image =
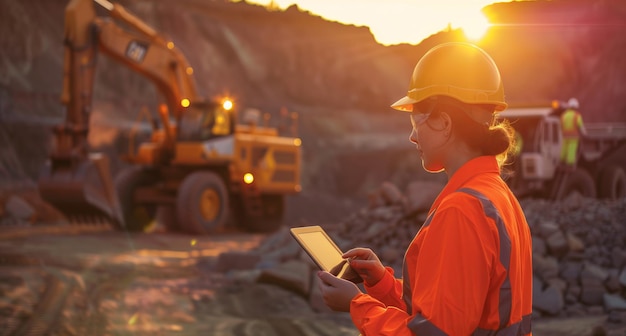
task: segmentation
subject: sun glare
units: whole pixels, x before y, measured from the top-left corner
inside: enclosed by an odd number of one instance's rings
[[[462,29],[465,35],[469,40],[476,41],[480,40],[486,33],[490,26],[490,24],[487,19],[481,12],[476,15],[468,15],[464,17],[455,24]]]

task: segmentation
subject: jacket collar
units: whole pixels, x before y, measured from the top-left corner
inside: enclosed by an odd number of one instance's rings
[[[500,170],[495,156],[480,156],[468,161],[459,168],[453,175],[438,196],[431,207],[429,213],[436,209],[444,198],[451,193],[456,191],[464,186],[469,181],[478,175],[486,173],[500,174]]]

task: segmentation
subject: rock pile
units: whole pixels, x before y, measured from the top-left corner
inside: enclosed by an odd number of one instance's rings
[[[626,225],[626,198],[613,201],[581,198],[576,194],[562,202],[550,202],[535,200],[523,200],[522,204],[533,236],[533,258],[534,280],[533,296],[534,308],[538,313],[547,315],[576,316],[598,313],[609,313],[609,321],[626,323]]]
[[[626,221],[626,198],[614,201],[586,199],[574,195],[561,202],[527,199],[521,201],[533,236],[533,258],[534,280],[533,292],[534,312],[535,316],[581,316],[591,314],[609,314],[609,322],[626,323]],[[376,252],[384,264],[391,266],[399,273],[405,250],[425,219],[426,212],[442,186],[435,183],[416,182],[409,186],[404,194],[391,184],[385,183],[370,199],[370,206],[348,217],[341,223],[323,226],[343,250],[358,246],[370,248]],[[266,239],[252,255],[228,256],[228,265],[233,266],[240,262],[250,264],[251,257],[256,262],[252,278],[259,282],[273,283],[292,290],[308,298],[311,305],[318,310],[326,309],[317,290],[316,267],[291,237],[286,228]]]

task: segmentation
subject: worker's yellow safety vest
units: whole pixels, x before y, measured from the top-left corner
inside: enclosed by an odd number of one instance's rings
[[[582,127],[582,119],[579,113],[572,109],[568,109],[562,114],[561,118],[563,137],[577,137],[580,135],[579,128]]]

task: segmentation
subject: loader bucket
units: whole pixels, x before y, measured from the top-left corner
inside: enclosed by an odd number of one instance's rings
[[[70,219],[89,221],[103,216],[112,221],[119,227],[125,226],[119,200],[113,184],[109,166],[109,161],[106,156],[99,154],[90,154],[89,159],[73,165],[55,167],[49,162],[45,165],[39,180],[39,190],[42,198],[53,205]]]

